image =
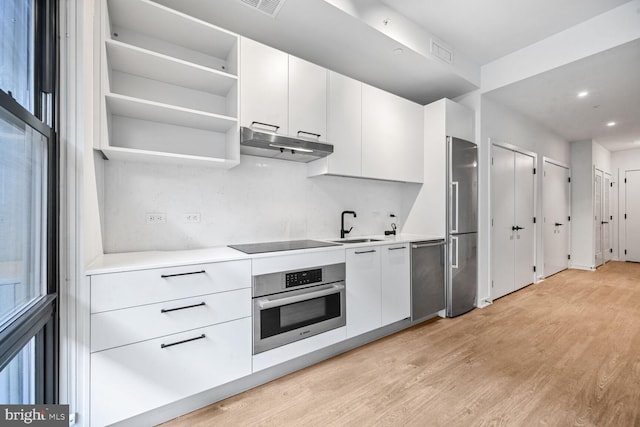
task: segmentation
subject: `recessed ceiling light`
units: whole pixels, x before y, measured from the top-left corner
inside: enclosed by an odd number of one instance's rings
[[[610,122],[608,122],[607,125],[609,127],[615,126],[616,124],[616,122],[612,121]]]
[[[582,91],[577,94],[577,95],[579,98],[583,98],[587,96],[590,93],[587,91]]]

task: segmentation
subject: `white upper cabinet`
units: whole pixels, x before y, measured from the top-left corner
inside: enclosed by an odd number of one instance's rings
[[[327,141],[327,70],[321,67],[293,56],[289,56],[289,135],[314,140]]]
[[[325,158],[308,163],[308,176],[327,175],[339,175],[395,181],[423,183],[424,177],[424,166],[422,160],[424,151],[423,118],[423,106],[333,72],[329,72],[328,101],[328,141],[334,145],[334,153]]]
[[[326,141],[327,79],[327,70],[316,65],[254,41],[242,38],[241,46],[241,125],[286,135],[312,140]]]
[[[424,177],[423,160],[423,107],[405,99],[365,84],[363,84],[362,93],[362,177],[421,183]]]
[[[101,133],[97,146],[108,159],[137,160],[159,162],[187,163],[226,168],[239,164],[238,103],[237,77],[238,61],[237,49],[238,36],[207,23],[147,0],[103,0],[99,9],[103,20],[101,43],[100,125]]]
[[[361,177],[362,139],[362,83],[353,79],[334,72],[329,71],[328,76],[327,107],[327,141],[333,144],[334,152],[329,156],[310,163],[308,169],[310,176],[325,174],[352,176]]]
[[[240,117],[242,126],[250,127],[253,125],[258,129],[284,134],[288,134],[288,103],[289,55],[285,53],[249,39],[241,38],[241,68],[240,81],[241,89],[240,102],[241,110]]]

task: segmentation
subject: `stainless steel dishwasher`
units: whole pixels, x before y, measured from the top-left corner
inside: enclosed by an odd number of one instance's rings
[[[416,242],[412,242],[411,247],[411,320],[415,323],[425,319],[431,317],[438,312],[445,309],[446,304],[445,299],[445,239],[432,240]]]

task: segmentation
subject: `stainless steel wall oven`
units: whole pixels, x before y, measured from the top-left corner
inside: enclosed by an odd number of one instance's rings
[[[337,263],[308,269],[271,273],[253,277],[253,355],[346,325],[345,300],[345,263]]]

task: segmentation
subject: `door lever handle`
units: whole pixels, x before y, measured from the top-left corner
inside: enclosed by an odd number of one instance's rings
[[[513,226],[512,228],[512,232],[513,231],[523,230],[524,228],[525,227]]]
[[[602,221],[601,224],[607,224],[610,222],[606,221]]]
[[[561,226],[564,224],[560,223],[557,223],[556,221],[555,226]]]

